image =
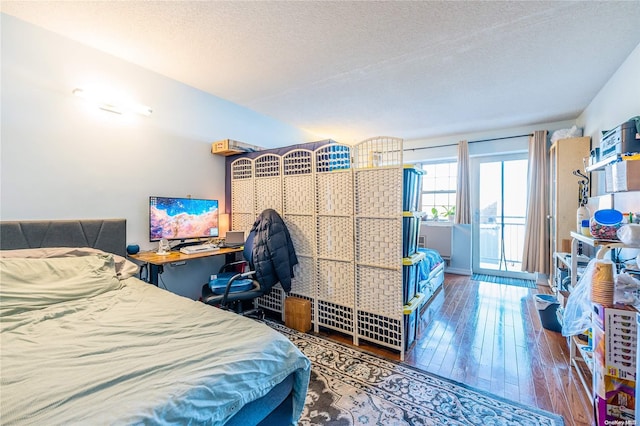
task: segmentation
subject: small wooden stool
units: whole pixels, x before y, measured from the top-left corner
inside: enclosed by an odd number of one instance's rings
[[[305,333],[311,330],[311,304],[309,300],[297,297],[287,297],[285,300],[285,325],[292,329]]]

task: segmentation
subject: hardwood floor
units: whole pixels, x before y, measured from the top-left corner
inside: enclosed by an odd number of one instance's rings
[[[567,426],[588,426],[594,423],[591,403],[575,371],[569,364],[569,349],[565,338],[559,333],[547,330],[542,327],[535,303],[534,294],[550,293],[549,286],[540,286],[535,289],[472,281],[466,276],[447,274],[444,285],[423,317],[417,340],[405,357],[405,362],[422,370],[452,379],[510,400],[559,414],[563,417]],[[383,356],[398,360],[398,354],[366,345],[363,349],[373,351]],[[339,340],[347,340],[331,335]]]

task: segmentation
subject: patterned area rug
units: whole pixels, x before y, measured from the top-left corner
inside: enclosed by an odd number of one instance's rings
[[[537,288],[537,283],[533,280],[510,278],[489,275],[477,274],[473,274],[471,280],[478,281],[510,285],[529,288]]]
[[[456,382],[423,372],[404,364],[390,361],[313,335],[300,333],[275,322],[265,321],[268,325],[287,336],[312,362],[311,379],[304,410],[299,422],[299,426],[326,425],[344,426],[359,425],[455,425],[459,426],[474,425],[507,425],[511,426],[558,425],[565,424],[560,416],[499,398]]]

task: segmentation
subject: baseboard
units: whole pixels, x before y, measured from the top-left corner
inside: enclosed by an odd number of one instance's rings
[[[455,274],[458,275],[462,275],[471,276],[473,271],[464,269],[457,268],[453,268],[449,267],[445,269],[445,273]]]

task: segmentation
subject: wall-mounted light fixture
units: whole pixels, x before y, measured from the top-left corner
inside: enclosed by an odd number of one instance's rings
[[[150,107],[125,100],[107,100],[107,96],[102,96],[96,93],[79,88],[76,88],[71,92],[75,95],[93,103],[99,108],[103,110],[119,114],[134,113],[140,114],[146,116],[151,116],[152,110]]]

